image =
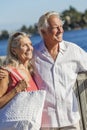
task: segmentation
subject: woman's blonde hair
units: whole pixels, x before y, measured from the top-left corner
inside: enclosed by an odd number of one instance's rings
[[[19,40],[25,37],[28,37],[29,39],[29,35],[25,34],[27,33],[21,32],[17,32],[13,34],[9,37],[8,42],[7,55],[6,59],[4,63],[4,65],[6,65],[10,64],[12,66],[17,67],[20,63],[20,62],[17,55],[14,54],[11,48],[17,48],[19,44]],[[33,67],[31,61],[29,61],[28,68],[31,73],[33,73]]]

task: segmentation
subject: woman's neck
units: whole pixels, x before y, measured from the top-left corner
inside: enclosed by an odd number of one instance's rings
[[[19,69],[23,69],[28,70],[28,64],[24,64],[20,63],[18,66]]]

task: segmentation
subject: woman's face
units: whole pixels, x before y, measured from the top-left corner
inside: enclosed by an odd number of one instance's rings
[[[18,46],[19,47],[15,48],[15,52],[19,60],[22,62],[28,61],[32,59],[33,51],[33,47],[31,41],[28,37],[24,37],[19,40]]]

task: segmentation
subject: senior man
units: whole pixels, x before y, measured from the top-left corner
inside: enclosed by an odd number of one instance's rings
[[[43,113],[42,118],[42,126],[41,130],[80,130],[79,122],[80,118],[80,116],[78,110],[78,106],[76,97],[73,91],[73,87],[77,77],[77,74],[82,71],[87,71],[87,53],[82,49],[74,43],[69,42],[63,40],[63,32],[64,34],[63,26],[63,22],[60,16],[57,12],[52,11],[46,13],[41,16],[38,22],[38,26],[39,32],[42,38],[41,42],[35,46],[34,55],[34,62],[33,62],[35,66],[35,75],[34,77],[37,84],[40,88],[46,90],[46,101],[45,101]]]

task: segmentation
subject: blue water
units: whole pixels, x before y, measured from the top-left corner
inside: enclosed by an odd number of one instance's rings
[[[87,29],[82,29],[84,30],[77,30],[64,32],[64,34],[63,39],[69,41],[76,43],[78,45],[86,51],[87,51]],[[6,53],[8,42],[7,40],[4,40],[0,41],[0,56],[2,56],[6,55]],[[41,38],[39,35],[36,35],[31,37],[31,40],[34,46],[36,44],[39,42],[40,42]]]

